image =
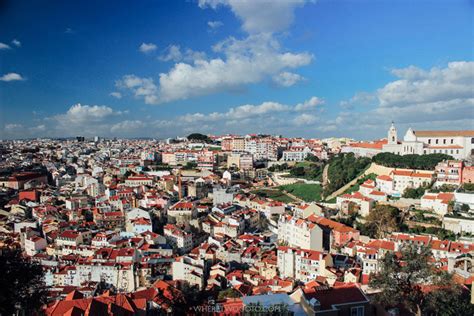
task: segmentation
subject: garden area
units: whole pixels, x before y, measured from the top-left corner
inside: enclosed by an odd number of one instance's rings
[[[281,202],[286,204],[287,203],[291,203],[295,202],[295,200],[280,190],[274,189],[259,189],[251,192],[252,193],[262,197],[269,198],[273,200]]]
[[[307,202],[321,201],[321,196],[322,190],[321,185],[317,184],[295,183],[294,184],[284,185],[278,187],[279,190],[283,191],[283,190]]]

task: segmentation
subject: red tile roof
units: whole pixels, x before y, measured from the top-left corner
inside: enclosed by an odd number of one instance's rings
[[[368,300],[358,286],[354,284],[344,284],[344,285],[332,287],[333,288],[326,287],[314,288],[309,290],[305,288],[304,292],[307,299],[310,300],[313,298],[317,299],[321,305],[321,310],[327,310],[331,309],[335,305],[346,304],[360,302],[368,302]]]

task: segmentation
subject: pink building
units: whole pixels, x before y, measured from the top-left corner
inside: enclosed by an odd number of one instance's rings
[[[465,166],[462,171],[462,175],[461,182],[464,183],[474,183],[474,166],[468,166],[470,167]]]
[[[437,175],[437,179],[436,179],[438,183],[455,184],[461,184],[461,178],[463,166],[463,161],[450,160],[448,161],[443,161],[438,164],[435,169]]]

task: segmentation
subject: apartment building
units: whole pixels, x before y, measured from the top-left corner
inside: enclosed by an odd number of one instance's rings
[[[173,280],[177,280],[184,281],[188,282],[190,286],[197,286],[201,290],[205,289],[206,281],[206,267],[205,260],[201,259],[196,259],[188,256],[177,257],[176,261],[172,263],[172,276]]]
[[[432,210],[437,214],[441,216],[447,214],[449,209],[449,205],[450,201],[454,200],[454,193],[432,193],[426,192],[421,199],[421,209]]]
[[[291,247],[298,247],[311,250],[323,251],[323,230],[316,224],[304,219],[298,218],[288,215],[281,215],[278,224],[278,239]]]
[[[389,195],[397,196],[401,196],[407,188],[417,188],[423,186],[428,186],[434,181],[435,177],[433,172],[426,171],[422,172],[414,170],[402,169],[395,169],[391,171],[390,176],[381,175],[376,178],[376,185],[379,190]]]
[[[460,184],[462,179],[461,176],[462,176],[463,162],[461,161],[450,160],[448,161],[443,161],[439,163],[435,168],[436,176],[436,185],[447,184],[452,184],[456,185]]]
[[[277,264],[279,273],[281,278],[289,278],[298,280],[304,283],[314,280],[316,277],[324,275],[325,268],[333,266],[332,256],[318,251],[301,249],[284,246],[279,246],[277,250]]]
[[[302,162],[303,161],[307,158],[309,154],[313,154],[310,148],[306,147],[291,147],[291,148],[282,152],[282,156],[281,160],[286,161]]]
[[[182,253],[187,252],[191,250],[193,246],[193,241],[192,234],[185,231],[175,225],[171,224],[164,225],[163,232],[164,236],[169,244],[175,247]]]

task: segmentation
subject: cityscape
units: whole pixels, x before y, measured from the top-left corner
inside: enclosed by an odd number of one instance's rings
[[[0,3],[0,271],[0,315],[310,315],[329,316],[474,315],[474,34],[472,1],[309,1],[305,0],[87,1],[7,1]]]

